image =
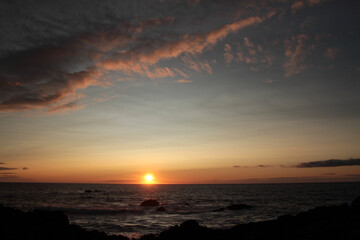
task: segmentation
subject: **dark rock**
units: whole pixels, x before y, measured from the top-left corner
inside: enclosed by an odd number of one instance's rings
[[[159,207],[155,210],[158,212],[163,212],[167,210],[163,207]]]
[[[86,190],[83,192],[88,193],[97,193],[102,192],[102,190],[98,190],[97,189],[93,190]]]
[[[184,222],[180,225],[180,228],[190,230],[198,229],[200,226],[196,220],[188,220]]]
[[[225,208],[218,208],[220,209],[213,210],[213,212],[217,212],[224,211],[227,209]]]
[[[252,206],[245,204],[233,204],[225,208],[228,210],[240,210],[252,208]]]
[[[104,232],[94,231],[88,231],[76,225],[70,225],[67,216],[58,211],[50,211],[36,210],[28,212],[23,212],[19,210],[0,206],[0,240],[61,240],[65,239],[74,240],[127,240],[129,239],[121,235],[115,236],[107,236]]]
[[[360,196],[356,198],[351,204],[351,208],[353,211],[360,212]]]
[[[245,204],[233,204],[229,206],[224,208],[220,208],[215,210],[212,211],[214,212],[218,212],[228,210],[240,210],[252,208],[252,206]]]
[[[150,200],[146,200],[141,203],[140,206],[158,206],[160,205],[158,201],[157,200],[149,199]]]
[[[140,240],[157,240],[158,238],[159,237],[153,234],[147,234],[142,236],[141,235]]]

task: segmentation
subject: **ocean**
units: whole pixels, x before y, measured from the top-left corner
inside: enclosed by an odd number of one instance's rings
[[[360,195],[360,183],[311,183],[277,184],[240,184],[218,185],[121,185],[37,183],[0,183],[0,204],[24,210],[41,209],[63,211],[69,218],[70,222],[91,230],[99,230],[111,234],[119,234],[130,237],[137,238],[144,234],[159,233],[171,226],[181,224],[184,220],[196,219],[201,225],[213,228],[229,228],[237,224],[273,219],[285,214],[296,214],[314,207],[349,203]],[[162,212],[156,211],[158,207],[143,207],[139,205],[146,199],[156,199],[166,211]],[[253,206],[253,208],[234,211],[234,210],[216,211],[232,204],[247,204]]]

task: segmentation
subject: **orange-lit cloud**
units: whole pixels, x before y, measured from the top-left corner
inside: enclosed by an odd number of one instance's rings
[[[225,61],[227,64],[230,64],[233,60],[234,59],[234,55],[232,53],[232,49],[231,45],[227,44],[225,44],[224,49],[224,53],[225,51],[224,55]]]
[[[235,18],[228,24],[209,28],[203,32],[195,31],[168,31],[167,27],[173,24],[179,24],[175,16],[148,17],[127,21],[107,14],[103,22],[84,26],[85,30],[75,31],[67,26],[65,30],[71,32],[65,36],[49,43],[44,40],[44,43],[39,42],[38,46],[27,48],[23,51],[15,51],[1,60],[2,67],[0,75],[0,112],[19,111],[36,109],[51,113],[55,113],[79,109],[86,105],[80,101],[85,95],[80,91],[90,86],[106,86],[110,84],[107,75],[110,71],[117,71],[125,78],[129,76],[143,76],[150,79],[188,77],[188,73],[183,70],[173,68],[165,65],[157,66],[158,62],[180,57],[186,67],[199,72],[203,71],[211,74],[213,70],[209,62],[196,56],[209,49],[229,35],[247,27],[258,24],[273,16],[275,12],[271,11],[264,14],[252,13],[256,16],[248,16],[241,19]],[[189,1],[190,5],[200,4],[200,1]]]
[[[187,54],[181,58],[185,66],[198,72],[206,71],[207,72],[210,74],[212,73],[212,69],[208,61],[204,60],[199,60],[199,59],[195,57],[195,60],[191,55]]]
[[[250,70],[255,71],[259,71],[259,69],[264,69],[269,68],[272,64],[275,58],[269,50],[264,50],[264,48],[261,44],[256,44],[247,37],[243,37],[243,41],[236,42],[237,48],[237,56],[236,61],[243,62],[249,65],[250,65]]]
[[[284,42],[285,48],[285,54],[286,60],[284,64],[283,65],[285,73],[285,77],[289,77],[293,75],[298,74],[302,72],[308,68],[308,66],[304,63],[306,57],[313,51],[314,47],[309,41],[310,41],[309,37],[305,34],[300,34],[295,36],[294,36],[285,40]]]
[[[332,1],[330,0],[298,0],[294,2],[291,6],[292,11],[293,13],[297,11],[296,10],[303,8],[307,6],[312,6],[328,1]]]
[[[178,79],[180,80],[176,80],[175,82],[180,83],[189,83],[193,82],[193,81],[185,79]]]

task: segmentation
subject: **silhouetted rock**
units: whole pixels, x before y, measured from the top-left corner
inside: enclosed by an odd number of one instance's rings
[[[358,197],[351,203],[351,207],[353,211],[360,212],[360,196]]]
[[[157,200],[149,199],[150,200],[146,200],[141,203],[140,206],[159,206],[159,202]]]
[[[195,220],[188,220],[184,222],[180,225],[180,228],[190,230],[198,229],[200,227],[199,223]]]
[[[155,210],[158,212],[163,212],[167,210],[163,207],[159,207]]]
[[[98,190],[97,189],[93,190],[86,190],[83,192],[88,193],[97,193],[102,192],[102,190]]]
[[[76,225],[70,225],[67,216],[58,211],[46,211],[36,210],[29,212],[23,212],[19,210],[5,207],[0,205],[0,240],[65,240],[63,239],[71,240],[124,240],[128,240],[128,238],[120,235],[114,236],[107,236],[104,232],[94,231],[88,231]]]

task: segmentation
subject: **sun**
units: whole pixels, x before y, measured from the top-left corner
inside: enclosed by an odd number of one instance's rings
[[[152,174],[146,174],[148,175],[144,175],[146,176],[144,177],[146,181],[147,184],[149,184],[153,183],[154,178]]]

